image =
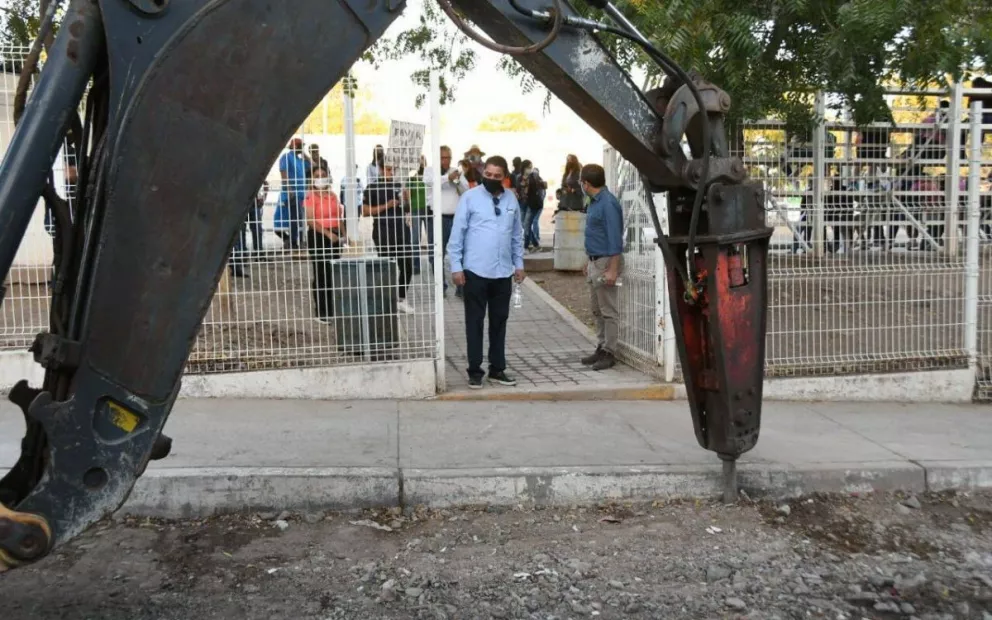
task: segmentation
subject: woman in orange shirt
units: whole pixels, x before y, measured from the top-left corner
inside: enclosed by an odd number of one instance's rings
[[[312,269],[312,291],[317,321],[325,323],[333,317],[333,300],[332,261],[341,256],[341,244],[344,237],[344,227],[341,217],[341,208],[337,195],[332,191],[328,172],[322,168],[315,168],[313,172],[313,186],[306,196],[303,203],[308,227],[307,237]]]

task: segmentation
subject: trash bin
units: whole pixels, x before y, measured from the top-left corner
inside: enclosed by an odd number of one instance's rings
[[[581,271],[587,262],[584,243],[585,243],[584,235],[586,219],[586,213],[578,211],[559,211],[555,216],[554,257],[554,269],[560,271]]]
[[[374,257],[337,260],[332,264],[334,319],[337,346],[343,352],[350,355],[362,355],[367,348],[373,361],[391,359],[400,342],[396,300],[398,280],[397,264],[394,260]]]

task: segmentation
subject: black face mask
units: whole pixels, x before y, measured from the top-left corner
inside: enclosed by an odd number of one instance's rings
[[[501,180],[492,179],[488,178],[483,178],[482,183],[486,190],[491,194],[496,194],[501,193],[503,188],[503,184]]]

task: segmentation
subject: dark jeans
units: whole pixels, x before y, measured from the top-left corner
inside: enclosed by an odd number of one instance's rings
[[[319,233],[308,227],[307,232],[308,252],[310,256],[312,273],[311,286],[315,314],[317,318],[328,319],[334,316],[332,270],[332,261],[341,257],[341,245],[333,242],[324,235]]]
[[[263,218],[262,207],[252,206],[249,210],[247,218],[247,223],[252,242],[252,248],[255,254],[260,254],[263,249],[262,243],[263,241]]]
[[[288,241],[284,236],[284,243],[288,243],[288,247],[295,249],[300,247],[304,236],[303,231],[305,224],[305,214],[300,196],[295,192],[290,192],[287,197],[287,206],[290,228],[290,235]]]
[[[487,311],[489,319],[489,348],[488,355],[490,376],[500,373],[506,369],[505,346],[506,326],[509,314],[512,291],[512,277],[493,279],[484,278],[465,270],[466,283],[463,292],[465,311],[466,334],[469,366],[468,373],[470,377],[482,377],[484,328]]]
[[[433,250],[434,242],[433,213],[431,209],[427,209],[423,212],[413,215],[412,242],[415,254],[414,261],[414,274],[419,274],[421,261],[420,246],[421,236],[423,228],[426,227],[426,236],[428,244],[428,252],[429,262],[433,272],[434,258]]]
[[[544,207],[537,208],[527,207],[524,218],[523,226],[525,238],[524,239],[524,248],[533,247],[540,247],[540,217]]]
[[[443,258],[447,253],[447,247],[452,231],[454,216],[452,215],[442,215],[442,265],[443,263]],[[448,290],[448,281],[446,277],[443,277],[443,290]],[[461,287],[457,287],[457,290],[461,291]]]
[[[233,275],[238,275],[243,272],[243,267],[247,261],[246,242],[246,231],[243,223],[236,234],[235,241],[233,245],[229,263],[230,269]]]
[[[406,300],[407,290],[413,275],[414,260],[412,247],[409,240],[399,240],[400,245],[393,245],[391,237],[386,239],[376,240],[376,247],[378,255],[383,258],[391,258],[396,260],[399,274],[398,291],[398,297],[400,301]]]

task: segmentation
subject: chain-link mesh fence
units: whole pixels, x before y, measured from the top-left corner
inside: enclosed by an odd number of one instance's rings
[[[346,106],[341,87],[336,87],[316,108],[287,147],[278,155],[256,197],[247,205],[225,205],[246,211],[245,223],[237,236],[217,291],[200,329],[186,370],[201,373],[333,365],[435,358],[437,352],[433,263],[434,228],[431,219],[433,161],[422,167],[429,110],[411,108],[409,118],[391,136],[389,120],[370,120],[359,97]],[[10,273],[0,319],[0,350],[26,350],[38,332],[47,330],[53,254],[53,227],[41,200]],[[0,84],[0,145],[4,154],[14,129],[13,100],[20,64],[28,49],[0,49],[6,71]],[[61,196],[71,193],[73,158],[63,149],[52,170]],[[356,152],[346,153],[344,107],[350,107],[360,132],[354,139]],[[372,160],[377,145],[382,145],[384,159]],[[355,169],[349,172],[345,162],[354,157]],[[345,181],[355,186],[355,192],[346,192]]]
[[[866,129],[830,116],[821,129],[802,136],[790,135],[781,121],[759,121],[735,129],[735,137],[751,177],[765,182],[767,221],[774,229],[769,260],[769,311],[765,374],[772,376],[832,375],[966,367],[969,363],[966,306],[977,305],[979,386],[990,385],[989,251],[992,234],[989,200],[989,138],[983,144],[980,178],[980,224],[970,233],[966,219],[969,196],[967,151],[970,139],[966,106],[971,91],[959,88],[957,92],[895,93],[890,97],[895,124],[878,123]],[[654,230],[638,213],[643,207],[643,188],[634,170],[607,151],[606,166],[615,170],[611,188],[626,199],[627,229]],[[625,334],[651,330],[654,338],[640,337],[639,354],[651,352],[647,342],[664,343],[664,321],[656,317],[650,329],[647,312],[625,312]],[[969,265],[979,270],[977,299],[967,299],[966,275]],[[967,251],[968,234],[975,234],[980,250],[973,255]],[[627,255],[648,257],[628,237]]]

